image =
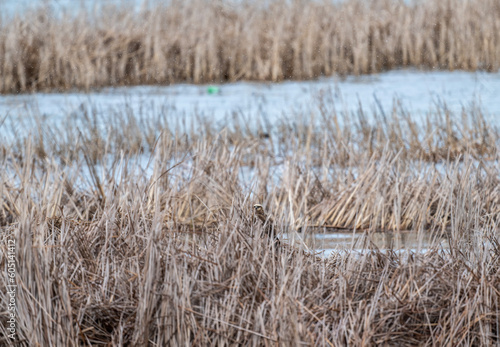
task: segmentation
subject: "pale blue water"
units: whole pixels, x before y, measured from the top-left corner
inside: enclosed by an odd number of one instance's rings
[[[356,112],[361,105],[368,116],[375,110],[390,113],[396,100],[404,106],[415,119],[421,117],[434,108],[437,103],[443,103],[458,117],[462,108],[476,104],[480,105],[488,120],[493,124],[499,124],[500,106],[500,74],[479,72],[425,72],[414,70],[397,70],[389,72],[359,77],[349,77],[344,80],[336,78],[324,78],[316,81],[294,82],[290,81],[276,84],[239,82],[219,85],[219,94],[210,94],[206,85],[139,86],[135,87],[108,88],[88,93],[81,92],[61,93],[40,93],[17,95],[0,95],[0,120],[7,116],[7,123],[16,123],[30,118],[30,115],[41,115],[44,122],[58,122],[73,116],[78,107],[91,105],[99,116],[123,111],[125,104],[134,115],[144,118],[155,117],[160,112],[175,120],[201,120],[206,119],[223,124],[234,114],[250,119],[260,119],[265,123],[271,124],[280,118],[289,117],[293,118],[295,113],[305,115],[306,121],[310,114],[318,114],[318,98],[326,98],[329,112]],[[5,134],[5,126],[0,128],[0,134]],[[25,130],[29,130],[29,123]]]
[[[446,237],[433,235],[428,232],[404,231],[398,232],[370,233],[356,232],[320,232],[305,234],[299,234],[295,233],[283,235],[282,238],[288,242],[300,247],[321,252],[320,255],[327,257],[339,251],[351,250],[360,251],[367,249],[394,250],[424,253],[431,250],[444,250],[450,248]]]

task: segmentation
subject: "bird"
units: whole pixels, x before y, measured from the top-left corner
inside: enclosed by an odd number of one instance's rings
[[[264,230],[268,237],[274,239],[276,244],[279,245],[279,240],[277,236],[276,235],[276,227],[273,219],[269,216],[267,216],[262,205],[260,204],[256,204],[253,206],[255,214],[262,222],[264,226]]]

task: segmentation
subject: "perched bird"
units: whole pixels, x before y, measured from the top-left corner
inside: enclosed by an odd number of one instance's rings
[[[276,228],[275,224],[273,220],[270,216],[267,216],[261,204],[256,204],[253,206],[255,214],[262,222],[264,226],[264,230],[268,237],[270,238],[274,238],[276,244],[279,245],[279,240],[277,236],[276,235]]]

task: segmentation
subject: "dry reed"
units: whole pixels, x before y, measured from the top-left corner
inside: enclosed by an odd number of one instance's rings
[[[136,129],[142,118],[130,112],[116,123],[107,118],[108,127],[92,126],[95,115],[84,107],[61,128],[43,128],[34,136],[21,135],[2,147],[0,181],[1,269],[6,269],[6,239],[16,239],[17,343],[23,345],[301,345],[489,345],[499,344],[500,321],[499,166],[496,154],[499,135],[478,109],[464,110],[463,120],[439,108],[419,124],[398,107],[382,121],[368,122],[359,109],[358,116],[327,114],[328,101],[319,103],[321,126],[301,121],[300,115],[266,129],[234,123],[220,130],[208,122],[186,131],[171,131],[163,115]],[[413,229],[417,232],[444,232],[451,248],[434,248],[425,253],[382,251],[369,245],[364,252],[344,251],[326,260],[292,246],[274,248],[260,236],[263,226],[252,213],[254,202],[260,202],[272,213],[279,232],[286,232],[302,223],[330,223],[356,228]],[[3,290],[0,295],[0,319],[6,322],[8,297]],[[0,326],[0,344],[11,344],[4,324]],[[241,180],[241,170],[252,170],[251,180]],[[5,289],[8,277],[2,271],[0,285]],[[143,156],[151,165],[139,164]]]
[[[0,93],[98,88],[105,86],[151,84],[166,84],[179,82],[208,83],[243,80],[278,81],[289,79],[303,80],[322,76],[371,73],[408,66],[429,69],[498,71],[500,64],[500,6],[497,0],[429,0],[410,2],[396,0],[300,1],[275,0],[262,2],[242,1],[235,4],[230,1],[175,1],[143,8],[138,12],[126,7],[108,7],[96,14],[83,9],[76,15],[54,13],[44,7],[21,17],[5,19],[0,25]]]

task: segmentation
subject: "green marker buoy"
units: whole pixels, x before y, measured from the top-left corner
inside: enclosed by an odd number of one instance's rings
[[[216,86],[208,86],[207,90],[208,94],[212,95],[214,94],[218,94],[220,91],[220,89]]]

